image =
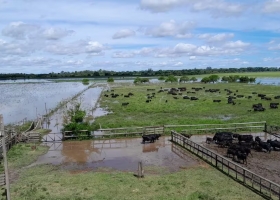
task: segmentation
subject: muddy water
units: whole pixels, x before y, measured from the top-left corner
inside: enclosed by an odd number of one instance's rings
[[[40,157],[33,165],[40,164],[46,164],[48,163],[56,165],[61,165],[62,168],[70,170],[93,170],[102,167],[112,168],[117,170],[132,171],[137,170],[139,160],[143,162],[144,166],[151,166],[166,167],[171,171],[175,171],[181,168],[186,168],[196,166],[199,164],[199,160],[191,155],[185,155],[178,153],[178,147],[175,146],[169,141],[170,137],[162,137],[154,143],[150,143],[142,144],[141,138],[127,139],[105,140],[79,141],[70,141],[59,143],[45,144],[50,146],[48,153]]]

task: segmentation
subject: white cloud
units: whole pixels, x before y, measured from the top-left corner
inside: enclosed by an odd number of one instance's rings
[[[280,43],[277,43],[277,41],[273,40],[269,42],[268,45],[268,50],[273,50],[271,51],[277,50],[275,51],[280,50]]]
[[[223,42],[230,39],[234,37],[234,34],[232,33],[226,33],[212,34],[204,33],[206,34],[201,34],[197,36],[199,37],[197,38],[202,39],[209,43],[216,43]]]
[[[116,52],[114,53],[113,53],[112,57],[115,58],[133,58],[134,56],[134,54],[132,53]]]
[[[149,10],[153,12],[165,12],[170,10],[176,7],[182,7],[189,8],[194,11],[209,11],[212,15],[216,17],[221,16],[231,16],[238,15],[244,11],[245,10],[245,6],[241,5],[240,3],[236,3],[228,2],[224,0],[141,0],[140,5],[141,9]]]
[[[196,56],[191,56],[190,55],[189,60],[195,60],[196,58]]]
[[[48,40],[58,40],[68,36],[72,34],[73,33],[75,32],[71,30],[69,30],[58,28],[50,27],[52,28],[49,28],[42,30],[38,33],[38,35],[43,37],[44,38]]]
[[[262,10],[265,13],[279,13],[280,11],[280,1],[278,0],[271,0],[266,2],[265,2],[264,6]]]
[[[2,30],[2,35],[8,37],[15,39],[22,40],[33,39],[31,40],[37,39],[54,40],[58,40],[68,36],[72,34],[75,31],[63,29],[56,27],[44,28],[40,26],[32,24],[29,24],[21,22],[12,22],[6,27]]]
[[[114,39],[118,39],[130,37],[135,35],[135,31],[128,29],[123,29],[119,31],[114,34],[112,38]]]
[[[189,32],[195,27],[195,24],[193,22],[189,22],[177,23],[177,22],[173,20],[169,20],[171,21],[161,23],[159,26],[150,28],[146,28],[145,34],[150,36],[157,37],[162,37],[169,36],[181,38],[188,38],[192,36]]]
[[[16,39],[18,39],[22,40],[26,39],[29,34],[35,31],[39,31],[40,29],[40,27],[35,25],[28,24],[21,22],[14,22],[12,23],[11,23],[6,27],[2,30],[2,35]]]
[[[233,41],[229,42],[228,42],[223,46],[226,48],[233,48],[231,49],[240,48],[245,48],[251,45],[249,44],[251,43],[246,43],[239,40],[234,42]]]

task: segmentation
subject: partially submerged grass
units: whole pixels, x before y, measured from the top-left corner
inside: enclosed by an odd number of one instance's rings
[[[10,149],[7,154],[8,162],[9,169],[13,169],[12,170],[21,168],[22,167],[26,166],[34,162],[38,157],[39,156],[47,152],[48,148],[48,147],[40,145],[36,145],[36,149],[32,150],[32,146],[34,146],[34,144],[17,144]]]
[[[131,127],[140,126],[166,125],[197,124],[217,124],[241,122],[267,121],[269,124],[278,125],[280,114],[278,109],[269,109],[270,102],[280,103],[280,100],[275,100],[273,97],[280,94],[279,86],[258,85],[235,83],[229,84],[225,83],[213,84],[188,83],[174,84],[160,83],[162,84],[150,84],[138,86],[131,85],[123,86],[116,86],[113,88],[115,93],[119,94],[119,98],[104,97],[105,93],[109,94],[112,92],[104,92],[100,103],[101,107],[108,108],[112,113],[95,119],[95,126],[98,127],[100,123],[103,128]],[[187,94],[187,92],[183,92],[183,95],[199,97],[198,101],[183,100],[182,96],[178,95],[178,100],[173,99],[174,95],[168,95],[167,92],[161,93],[157,92],[161,88],[182,87],[187,87],[187,91],[193,91],[191,87],[206,87],[206,89],[220,89],[222,93],[207,93],[203,90],[192,94]],[[227,104],[226,88],[234,92],[237,90],[236,94],[245,95],[245,98],[237,98],[235,101],[237,105]],[[266,110],[265,112],[251,112],[247,110],[252,110],[252,105],[257,103],[262,103]],[[147,92],[148,87],[156,89],[156,98],[152,99],[151,103],[146,103],[147,95],[153,92]],[[265,94],[269,97],[272,97],[272,101],[261,100],[257,95],[253,95],[252,92]],[[127,94],[131,92],[135,95],[127,99],[120,94]],[[213,99],[221,99],[222,103],[213,103]],[[126,107],[121,105],[125,102],[130,102]],[[251,99],[246,98],[249,94],[254,97]]]
[[[43,165],[27,169],[20,175],[20,179],[16,183],[12,184],[12,199],[27,199],[31,200],[40,199],[57,200],[76,199],[120,200],[155,199],[180,199],[194,200],[201,199],[208,200],[220,199],[224,200],[231,199],[252,199],[256,200],[263,199],[247,189],[214,169],[201,167],[194,168],[174,173],[161,175],[148,175],[142,179],[135,178],[132,173],[112,171],[102,172],[72,173],[60,170],[56,167]]]

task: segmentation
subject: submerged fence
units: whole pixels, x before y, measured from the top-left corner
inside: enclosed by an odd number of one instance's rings
[[[219,170],[231,177],[238,182],[249,188],[260,195],[267,199],[280,199],[280,185],[277,184],[256,174],[224,157],[196,143],[192,141],[180,134],[174,131],[171,131],[171,140],[176,144],[193,153],[208,163],[215,167]]]

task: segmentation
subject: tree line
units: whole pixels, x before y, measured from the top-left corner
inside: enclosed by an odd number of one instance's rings
[[[94,78],[123,77],[121,78],[128,77],[135,77],[140,76],[144,77],[155,76],[167,76],[171,75],[178,76],[182,76],[187,75],[185,76],[199,75],[210,74],[229,73],[252,72],[259,72],[280,71],[280,68],[274,67],[259,67],[237,68],[214,68],[208,67],[205,69],[195,69],[197,68],[192,69],[172,70],[153,70],[151,69],[139,71],[119,71],[121,72],[104,70],[101,69],[97,71],[93,71],[89,70],[69,72],[62,71],[59,73],[55,73],[35,74],[29,73],[31,74],[21,73],[0,73],[0,79],[4,80],[7,79],[15,80],[18,79],[47,79],[70,78]]]

